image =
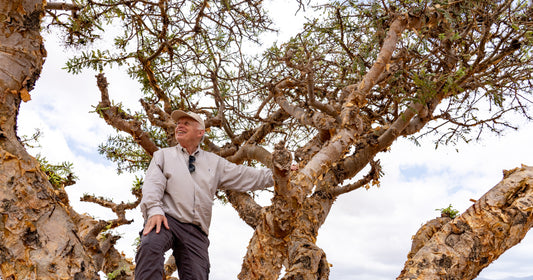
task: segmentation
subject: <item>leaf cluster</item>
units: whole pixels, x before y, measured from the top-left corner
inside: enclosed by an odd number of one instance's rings
[[[441,216],[446,217],[450,217],[448,218],[454,219],[457,215],[459,212],[459,211],[453,208],[451,204],[449,206],[445,208],[435,209],[435,211],[440,211],[441,215]]]
[[[54,164],[50,163],[47,159],[39,154],[35,157],[40,164],[41,171],[43,171],[48,177],[49,182],[56,188],[63,188],[75,184],[78,177],[74,173],[72,169],[74,164],[67,162],[63,162],[59,164]]]

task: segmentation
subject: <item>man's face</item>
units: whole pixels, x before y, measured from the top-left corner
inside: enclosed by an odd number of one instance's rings
[[[204,130],[200,129],[200,124],[195,120],[189,117],[181,117],[177,122],[175,133],[176,140],[183,146],[194,145],[198,145],[201,139],[204,134]]]

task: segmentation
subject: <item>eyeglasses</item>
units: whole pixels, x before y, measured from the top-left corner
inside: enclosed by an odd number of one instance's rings
[[[190,173],[193,173],[195,170],[194,161],[195,163],[195,157],[191,155],[189,157],[188,168]]]

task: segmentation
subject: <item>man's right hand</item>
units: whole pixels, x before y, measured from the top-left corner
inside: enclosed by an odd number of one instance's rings
[[[143,235],[146,235],[152,231],[155,226],[156,229],[156,233],[159,233],[161,229],[162,222],[166,229],[169,229],[167,218],[163,215],[155,215],[151,217],[150,217],[147,222],[145,226],[143,231]]]

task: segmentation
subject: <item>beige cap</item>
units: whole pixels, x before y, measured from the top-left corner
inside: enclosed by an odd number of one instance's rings
[[[180,110],[176,110],[171,113],[172,120],[173,119],[176,123],[180,118],[185,117],[189,117],[195,120],[199,123],[200,123],[202,131],[203,130],[205,130],[205,124],[202,118],[197,114],[193,112],[187,112]]]

